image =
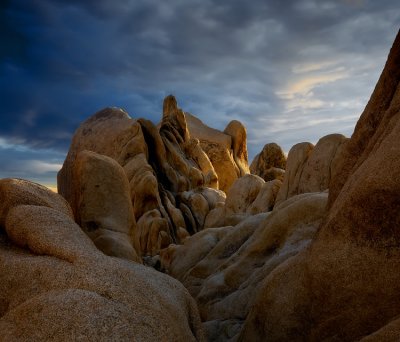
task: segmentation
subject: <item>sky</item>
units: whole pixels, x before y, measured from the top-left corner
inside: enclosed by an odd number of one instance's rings
[[[175,94],[180,108],[195,115],[209,126],[223,130],[231,120],[239,120],[247,127],[249,162],[268,142],[276,142],[287,152],[298,142],[309,141],[315,144],[321,136],[332,133],[350,135],[375,86],[400,25],[400,6],[397,0],[254,0],[250,1],[232,0],[85,0],[0,0],[0,178],[9,177],[25,178],[47,185],[56,184],[56,174],[65,159],[73,133],[82,121],[105,106],[123,107],[133,118],[145,117],[156,123],[161,119],[163,97]]]

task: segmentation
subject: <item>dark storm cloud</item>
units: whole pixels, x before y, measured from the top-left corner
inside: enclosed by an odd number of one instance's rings
[[[396,0],[370,1],[365,0],[321,1],[314,0],[288,1],[271,0],[239,1],[196,0],[163,2],[154,0],[79,1],[75,0],[4,1],[0,7],[0,23],[2,43],[0,50],[0,84],[1,90],[0,145],[7,146],[0,155],[1,164],[14,159],[12,149],[20,146],[66,152],[72,132],[84,118],[105,106],[121,106],[135,117],[145,116],[156,122],[160,117],[162,98],[169,93],[176,94],[181,108],[196,115],[209,125],[222,129],[233,119],[238,119],[247,125],[250,155],[257,153],[266,142],[275,141],[283,146],[286,151],[296,142],[307,140],[314,142],[323,135],[337,131],[349,135],[375,84],[399,25],[400,13]],[[44,155],[31,159],[48,162]]]

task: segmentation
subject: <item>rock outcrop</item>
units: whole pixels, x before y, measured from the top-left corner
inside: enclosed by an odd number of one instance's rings
[[[286,165],[286,157],[283,151],[280,146],[275,143],[267,143],[263,148],[261,152],[255,156],[250,166],[250,172],[261,177],[266,181],[270,181],[276,179],[283,181]]]
[[[250,216],[269,211],[273,209],[278,192],[282,184],[280,180],[266,182],[261,178],[255,175],[248,174],[235,181],[229,190],[225,202],[220,202],[214,209],[210,211],[206,217],[204,227],[211,228],[235,225]]]
[[[121,110],[111,108],[98,112],[80,126],[74,136],[69,153],[59,174],[59,190],[65,199],[41,186],[24,180],[12,179],[0,180],[0,322],[1,340],[73,340],[262,341],[392,341],[400,339],[400,74],[400,32],[394,43],[384,70],[351,138],[336,134],[322,137],[315,146],[306,142],[293,146],[286,161],[279,146],[268,143],[252,163],[252,172],[261,175],[248,174],[246,131],[238,121],[232,121],[223,132],[213,130],[180,109],[174,97],[170,95],[164,100],[162,122],[157,126],[145,119],[134,120]]]
[[[294,145],[289,152],[283,184],[277,196],[276,202],[278,203],[298,194],[310,192],[320,192],[328,189],[332,176],[337,174],[338,168],[338,163],[341,157],[342,150],[348,139],[342,135],[338,134],[332,134],[321,138],[315,146],[310,143],[305,142]]]
[[[224,132],[211,128],[206,125],[200,120],[189,113],[185,113],[188,127],[191,137],[198,139],[201,147],[206,153],[214,168],[218,176],[219,188],[227,193],[235,180],[244,175],[249,173],[247,149],[247,135],[245,127],[238,121],[235,120],[228,124]]]
[[[254,297],[264,280],[278,268],[307,247],[315,235],[318,227],[326,213],[327,193],[314,193],[295,196],[281,204],[279,208],[270,212],[249,216],[237,225],[218,228],[209,228],[186,239],[183,245],[172,245],[165,250],[161,251],[161,263],[168,273],[181,281],[197,301],[207,335],[209,341],[222,340],[237,340],[243,324],[250,310],[257,302]]]
[[[400,217],[399,213],[400,201],[400,146],[399,142],[400,128],[400,35],[398,35],[391,50],[386,66],[350,140],[344,146],[336,168],[336,176],[331,180],[329,202],[330,206],[329,213],[315,240],[308,249],[282,266],[265,280],[241,334],[241,340],[263,340],[267,335],[270,340],[335,340],[348,341],[359,340],[368,335],[364,340],[399,340],[397,319],[400,313],[400,281],[399,277],[400,263],[399,236]]]
[[[191,137],[187,126],[185,113],[177,106],[176,98],[169,96],[164,100],[162,121],[159,128],[149,121],[144,119],[134,120],[124,111],[114,108],[107,108],[93,115],[80,126],[74,135],[69,152],[62,168],[58,175],[58,191],[65,197],[72,207],[76,220],[107,254],[137,260],[138,256],[153,255],[171,243],[181,243],[182,239],[203,229],[207,214],[219,202],[224,201],[225,196],[218,188],[218,177],[213,165],[208,156],[203,150],[198,139]],[[234,146],[235,160],[242,161],[241,168],[245,168],[247,162],[245,130],[242,126]],[[91,211],[96,205],[99,210],[84,218],[88,207]],[[210,189],[217,193],[218,202],[210,198]],[[233,137],[220,133],[225,137],[231,146]],[[108,198],[104,195],[114,188],[114,194]],[[129,193],[132,211],[127,204],[127,194]],[[94,168],[89,165],[96,162],[102,165]],[[112,213],[112,206],[120,208]],[[81,158],[84,162],[78,160],[83,153],[86,157]],[[85,206],[82,201],[94,204]],[[87,169],[82,170],[82,162]],[[100,224],[101,216],[105,218]]]
[[[135,219],[132,208],[129,187],[129,183],[124,170],[114,159],[88,151],[83,151],[78,154],[74,164],[73,175],[73,180],[77,187],[75,193],[77,206],[76,217],[77,222],[93,241],[97,247],[107,255],[119,257],[138,262],[142,262],[136,251],[137,249],[140,253],[140,245],[136,243],[137,239],[135,233],[137,232]]]
[[[0,195],[3,200],[0,204],[1,212],[5,217],[0,225],[0,323],[1,339],[9,341],[44,341],[51,340],[66,341],[77,340],[100,341],[118,340],[125,341],[137,340],[142,341],[159,340],[182,341],[198,341],[204,339],[195,303],[181,284],[169,277],[144,266],[117,258],[112,258],[101,253],[73,219],[67,204],[62,197],[38,185],[25,181],[8,179],[1,181]],[[55,204],[49,206],[49,199]]]

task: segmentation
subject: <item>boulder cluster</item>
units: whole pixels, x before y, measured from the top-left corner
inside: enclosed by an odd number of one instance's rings
[[[20,179],[0,179],[0,340],[11,341],[51,340],[132,341],[400,341],[400,35],[395,40],[382,75],[350,139],[335,133],[321,138],[316,145],[306,142],[293,145],[287,156],[276,143],[267,144],[248,167],[246,128],[239,122],[231,121],[223,132],[210,128],[194,116],[181,110],[173,96],[164,99],[162,119],[158,125],[144,119],[133,119],[120,108],[106,108],[87,119],[76,131],[63,166],[58,175],[58,195],[40,185]]]

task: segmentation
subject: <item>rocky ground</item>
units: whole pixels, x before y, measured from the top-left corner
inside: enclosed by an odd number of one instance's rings
[[[63,166],[58,175],[58,195],[33,182],[17,179],[0,179],[0,341],[36,341],[51,340],[120,341],[399,341],[400,335],[400,37],[396,37],[383,72],[351,138],[336,134],[322,137],[315,146],[306,142],[293,146],[287,157],[275,143],[268,143],[248,167],[246,128],[238,121],[231,121],[223,132],[207,126],[194,116],[181,110],[173,96],[164,99],[162,119],[158,125],[144,119],[133,119],[120,108],[107,108],[89,117],[76,131]]]

